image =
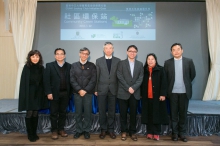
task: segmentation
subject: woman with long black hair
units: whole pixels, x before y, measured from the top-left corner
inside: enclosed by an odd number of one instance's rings
[[[38,119],[38,110],[48,108],[48,101],[44,93],[43,86],[43,74],[44,72],[43,61],[41,53],[37,50],[31,50],[28,54],[21,76],[20,84],[19,99],[18,111],[20,112],[22,111],[26,111],[26,115],[25,119],[26,127],[28,138],[31,142],[33,142],[39,139],[39,138],[36,133],[37,133]]]

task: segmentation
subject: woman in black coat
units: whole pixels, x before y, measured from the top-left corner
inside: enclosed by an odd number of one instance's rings
[[[146,62],[144,66],[144,77],[141,88],[142,104],[142,122],[143,124],[147,124],[147,138],[150,139],[159,140],[159,136],[161,132],[161,124],[167,124],[169,123],[166,105],[165,97],[167,93],[166,82],[166,78],[165,73],[163,67],[159,66],[157,62],[157,58],[155,54],[151,53],[149,54],[148,54],[146,58]]]
[[[19,99],[18,111],[20,112],[22,111],[26,111],[26,116],[25,121],[27,130],[28,138],[31,142],[33,142],[39,139],[39,138],[36,133],[38,122],[38,110],[48,108],[48,104],[46,96],[44,95],[43,84],[43,74],[44,70],[42,57],[40,52],[37,50],[31,50],[28,54],[26,63],[24,66],[21,76],[20,84]]]

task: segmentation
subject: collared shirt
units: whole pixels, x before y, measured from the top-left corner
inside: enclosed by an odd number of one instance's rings
[[[63,66],[65,63],[65,62],[64,60],[62,64],[59,64],[58,60],[57,62],[58,66],[63,67]]]
[[[112,59],[112,55],[109,57],[105,55],[105,59]]]
[[[82,65],[86,64],[87,60],[84,62],[83,63],[81,59],[80,58],[80,62]]]
[[[132,78],[133,76],[134,69],[135,59],[134,62],[132,62],[128,59],[130,67],[131,74]]]
[[[174,60],[181,60],[182,58],[182,56],[178,59],[174,57]]]

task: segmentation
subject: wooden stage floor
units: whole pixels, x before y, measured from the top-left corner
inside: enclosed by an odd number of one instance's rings
[[[29,142],[26,135],[25,134],[17,133],[11,133],[7,134],[0,134],[0,145],[15,145],[19,146],[23,145],[28,146],[34,145],[35,146],[51,146],[49,145],[56,146],[63,146],[67,145],[78,146],[143,146],[150,145],[175,146],[179,146],[186,145],[193,146],[198,145],[203,146],[220,145],[220,137],[215,135],[209,136],[188,137],[189,142],[185,142],[179,141],[175,142],[171,140],[170,136],[161,136],[159,141],[150,140],[143,136],[138,135],[138,141],[134,142],[128,137],[126,141],[121,141],[120,136],[121,135],[117,135],[117,138],[113,140],[107,135],[105,139],[100,139],[98,134],[92,134],[90,139],[86,140],[82,135],[79,139],[75,139],[74,140],[73,135],[69,135],[69,136],[65,138],[59,137],[59,139],[57,140],[52,140],[50,137],[51,133],[43,134],[39,134],[40,139],[38,141],[34,142]]]

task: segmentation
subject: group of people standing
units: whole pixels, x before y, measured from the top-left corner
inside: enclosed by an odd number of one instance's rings
[[[114,127],[116,98],[119,102],[120,118],[121,140],[126,141],[128,134],[133,141],[137,141],[136,130],[136,120],[138,100],[142,99],[142,123],[147,125],[147,133],[146,137],[149,139],[159,140],[159,136],[161,132],[161,124],[169,124],[169,120],[167,111],[166,98],[169,98],[171,113],[172,140],[177,141],[179,137],[182,141],[187,142],[186,133],[186,123],[188,104],[192,94],[192,80],[196,77],[195,68],[192,59],[182,57],[183,50],[181,44],[176,43],[171,46],[171,53],[174,57],[164,62],[164,68],[158,64],[156,55],[153,53],[148,54],[144,66],[142,62],[135,59],[139,49],[134,45],[130,45],[127,49],[127,59],[123,60],[113,56],[114,48],[112,42],[106,42],[103,47],[104,55],[96,60],[96,65],[88,60],[91,51],[85,47],[79,50],[79,61],[72,64],[65,62],[65,50],[59,47],[54,51],[55,61],[47,64],[44,70],[41,53],[37,50],[33,50],[29,52],[26,63],[22,72],[20,85],[19,102],[18,110],[22,111],[26,110],[26,116],[25,120],[27,129],[28,139],[33,142],[39,139],[36,133],[38,122],[38,110],[48,108],[48,99],[49,101],[52,139],[58,139],[59,135],[64,138],[68,136],[64,129],[66,118],[66,109],[68,105],[71,94],[74,94],[75,111],[76,131],[73,138],[77,139],[83,134],[85,139],[89,139],[91,126],[92,102],[92,97],[94,93],[98,98],[99,120],[101,132],[99,136],[102,140],[108,135],[113,139],[115,139]],[[128,111],[130,116],[128,125],[127,116]]]

